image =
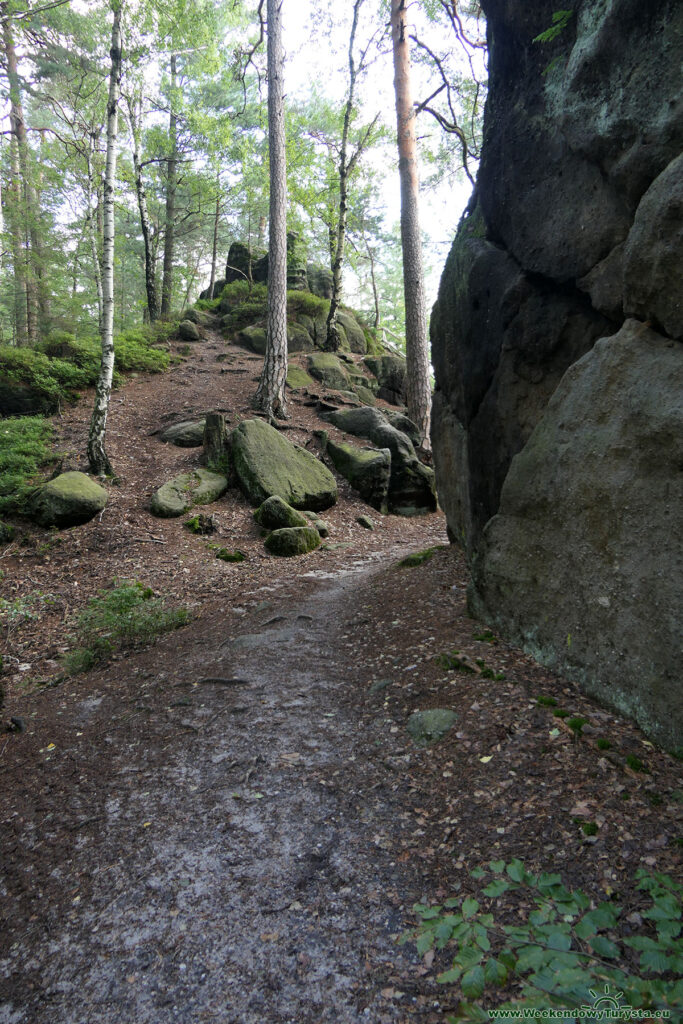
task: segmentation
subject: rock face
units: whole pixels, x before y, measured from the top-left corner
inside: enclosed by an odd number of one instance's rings
[[[255,505],[260,505],[272,495],[277,495],[294,508],[320,511],[331,507],[337,501],[337,484],[330,471],[311,453],[287,440],[276,430],[261,419],[242,421],[232,433],[232,452],[235,471],[244,494]]]
[[[473,566],[473,602],[479,612],[604,699],[631,712],[650,733],[673,745],[683,743],[683,714],[671,691],[673,646],[666,638],[672,615],[681,613],[680,592],[656,582],[659,559],[647,539],[671,534],[674,469],[671,418],[652,398],[660,386],[663,406],[668,404],[674,363],[682,358],[681,280],[683,268],[683,121],[678,77],[683,46],[683,8],[673,0],[586,0],[550,45],[532,42],[551,22],[556,5],[547,0],[532,5],[513,0],[483,0],[489,30],[490,74],[481,165],[476,190],[449,255],[431,325],[436,384],[432,437],[440,498],[452,536],[463,542]],[[644,545],[640,557],[626,552],[628,534]],[[659,477],[646,505],[643,499],[648,475]],[[634,624],[633,594],[640,594],[639,625]],[[648,557],[654,569],[646,585]]]
[[[70,471],[60,475],[38,489],[32,498],[31,517],[42,526],[63,528],[82,524],[87,522],[104,509],[108,499],[107,491],[84,473]]]
[[[400,405],[406,402],[406,363],[404,359],[395,355],[385,355],[381,356],[369,356],[365,359],[365,363],[378,380],[378,397],[392,404]]]
[[[382,449],[370,448],[359,449],[348,444],[327,440],[326,451],[336,470],[343,476],[368,504],[382,512],[386,512],[388,507],[387,501],[391,470],[391,452],[386,448]]]

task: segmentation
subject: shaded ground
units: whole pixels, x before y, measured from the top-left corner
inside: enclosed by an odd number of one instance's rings
[[[377,516],[374,533],[358,528],[354,518],[365,509],[342,484],[342,502],[328,514],[333,547],[286,563],[266,556],[248,508],[237,494],[211,508],[221,532],[210,541],[247,551],[247,562],[228,566],[177,521],[155,521],[145,509],[149,493],[179,467],[195,464],[196,452],[163,447],[151,433],[169,413],[225,406],[234,422],[248,414],[242,385],[226,387],[221,343],[215,338],[165,378],[140,378],[116,396],[109,448],[122,482],[100,520],[54,537],[34,529],[29,547],[13,546],[1,561],[7,594],[51,593],[59,602],[5,638],[17,665],[10,679],[5,717],[21,714],[29,728],[22,734],[0,736],[0,818],[1,826],[0,1021],[15,1024],[184,1021],[271,1022],[439,1021],[458,1003],[458,992],[435,985],[435,964],[395,940],[413,921],[411,905],[474,887],[467,871],[491,858],[519,856],[531,867],[557,870],[597,898],[616,892],[622,904],[638,909],[631,883],[637,867],[679,872],[681,789],[679,765],[646,742],[637,729],[598,707],[502,641],[490,643],[465,610],[466,572],[458,551],[444,548],[416,569],[396,566],[400,555],[445,541],[441,515],[410,521]],[[112,578],[134,576],[195,609],[193,624],[97,671],[46,689],[35,682],[54,674],[75,607]],[[404,727],[411,710],[450,706],[459,716],[449,737],[428,751],[415,748]],[[504,680],[445,670],[435,656],[454,649],[482,659]],[[88,410],[85,404],[65,414],[61,429],[77,465]],[[551,695],[562,709],[589,719],[580,740],[536,700]],[[314,412],[301,404],[291,435],[313,446]],[[248,356],[229,348],[235,370],[252,366]],[[625,760],[632,753],[648,771],[633,772]],[[598,834],[586,837],[580,822],[595,822]],[[610,752],[596,749],[598,737],[610,738]]]

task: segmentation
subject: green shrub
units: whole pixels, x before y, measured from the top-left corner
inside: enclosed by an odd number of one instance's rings
[[[301,314],[308,316],[314,319],[321,317],[327,317],[329,312],[330,304],[329,300],[317,296],[310,292],[295,290],[288,290],[287,295],[287,310],[288,316],[292,317]]]
[[[261,303],[265,305],[267,297],[267,286],[262,283],[252,283],[251,288],[248,281],[243,278],[225,285],[218,300],[218,306],[224,313],[245,302]]]
[[[20,417],[0,420],[0,513],[8,513],[20,511],[31,489],[32,482],[42,468],[53,459],[51,448],[53,429],[51,423],[41,417]]]
[[[44,341],[40,344],[39,349],[49,357],[53,359],[61,359],[71,363],[85,372],[88,384],[94,386],[97,380],[100,366],[101,354],[101,347],[99,339],[93,338],[76,339],[74,335],[64,331],[55,331]]]
[[[143,372],[162,372],[169,368],[170,358],[168,351],[153,347],[153,343],[157,340],[155,331],[144,327],[126,331],[116,336],[114,340],[116,368],[122,373]]]
[[[252,325],[260,321],[265,321],[267,311],[265,302],[261,303],[253,301],[247,301],[237,305],[227,313],[224,325],[228,330],[239,330],[244,327]]]
[[[43,352],[34,349],[0,346],[0,385],[7,387],[26,387],[34,394],[37,402],[45,413],[54,411],[61,401],[70,401],[75,400],[77,389],[88,386],[91,382],[87,371],[74,364],[63,359],[49,357]]]
[[[665,874],[650,875],[641,869],[636,872],[637,888],[643,892],[639,905],[640,923],[613,901],[594,904],[584,892],[566,890],[559,874],[543,873],[537,876],[526,871],[521,861],[491,861],[488,867],[494,878],[475,897],[453,898],[438,906],[416,905],[414,909],[421,922],[416,931],[403,936],[403,941],[415,938],[420,955],[432,948],[454,947],[453,966],[437,978],[443,984],[458,985],[463,997],[457,1020],[489,1022],[491,990],[511,982],[522,998],[496,1008],[515,1011],[525,1020],[524,1008],[542,1007],[577,1011],[595,1008],[602,995],[614,997],[603,1000],[603,1006],[615,1011],[602,1019],[619,1019],[616,1006],[666,1011],[672,1020],[683,1004],[683,943],[681,935],[681,898],[683,886]],[[479,883],[488,873],[480,867],[470,873]],[[486,1009],[478,1002],[484,996]]]
[[[186,624],[190,619],[190,612],[183,607],[167,608],[163,598],[156,598],[151,588],[145,586],[139,581],[116,581],[112,589],[100,592],[88,602],[85,608],[76,618],[75,640],[83,645],[70,652],[64,658],[64,670],[71,675],[85,670],[106,659],[118,648],[122,646],[148,642],[161,633],[167,632]]]

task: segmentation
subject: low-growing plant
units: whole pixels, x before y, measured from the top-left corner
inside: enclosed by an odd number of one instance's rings
[[[626,758],[626,764],[632,771],[640,773],[647,771],[643,761],[635,755],[629,754]]]
[[[327,317],[329,312],[330,304],[329,300],[319,297],[308,291],[292,290],[288,290],[287,295],[287,310],[288,316],[293,316],[299,314],[308,316],[314,319],[321,317]]]
[[[244,561],[247,556],[239,550],[231,551],[225,548],[219,548],[215,550],[215,557],[223,561],[231,563],[238,563]]]
[[[398,562],[398,568],[412,567],[416,567],[423,564],[431,559],[439,548],[438,546],[433,546],[422,551],[413,553],[407,556]]]
[[[92,383],[90,371],[64,359],[50,357],[44,353],[35,349],[0,346],[0,387],[8,388],[27,389],[31,392],[32,409],[47,414],[54,412],[62,402],[75,400],[79,388],[85,387]]]
[[[239,279],[225,285],[218,300],[218,304],[212,308],[226,312],[245,302],[255,302],[265,304],[267,296],[267,286],[262,283],[250,283],[245,279]]]
[[[588,720],[579,716],[574,717],[570,717],[567,722],[568,726],[575,734],[580,735],[582,734],[583,726],[588,724]]]
[[[553,712],[553,717],[564,719],[570,717],[570,713],[565,710],[557,708]]]
[[[604,738],[598,738],[596,741],[596,745],[599,750],[607,750],[611,749],[612,745],[608,739]]]
[[[33,591],[24,596],[18,596],[12,599],[0,598],[0,621],[6,628],[8,633],[15,627],[25,622],[32,621],[39,619],[45,610],[56,602],[53,595],[43,593],[39,591]]]
[[[170,358],[169,351],[154,346],[157,336],[153,329],[144,327],[134,328],[115,336],[114,343],[116,369],[121,373],[146,372],[162,372],[168,369]]]
[[[497,644],[498,642],[497,638],[491,630],[487,628],[482,631],[472,635],[473,640],[481,642],[486,642],[490,644]]]
[[[571,1012],[594,1010],[599,994],[613,992],[616,998],[608,1005],[666,1011],[683,1008],[683,939],[681,935],[681,899],[683,887],[667,875],[639,870],[636,874],[637,887],[649,904],[639,911],[640,924],[611,901],[596,903],[580,890],[569,891],[557,873],[531,874],[518,859],[507,863],[501,860],[470,872],[480,884],[490,872],[493,877],[480,891],[480,900],[471,896],[452,898],[437,906],[416,905],[414,909],[421,922],[416,930],[403,936],[403,941],[415,939],[420,955],[431,949],[456,948],[452,967],[439,975],[438,982],[459,986],[464,1000],[454,1021],[489,1021],[489,1011],[476,1002],[486,995],[486,1005],[490,1008],[492,989],[510,984],[520,992],[520,999],[503,1003],[496,1009],[516,1011],[523,1020],[525,1008],[562,1008]]]
[[[0,514],[20,511],[32,489],[32,485],[40,470],[54,459],[51,449],[53,430],[51,423],[40,416],[3,419],[0,423]]]
[[[556,699],[552,697],[541,695],[537,697],[537,704],[541,706],[550,707],[556,707],[557,703]]]
[[[116,581],[112,589],[100,591],[97,596],[90,599],[85,608],[76,618],[74,639],[82,645],[69,652],[63,660],[66,674],[77,674],[108,658],[116,649],[122,646],[149,642],[158,635],[179,628],[190,620],[190,612],[184,607],[167,607],[164,599],[155,597],[153,590],[136,580]]]
[[[443,653],[436,656],[435,660],[440,667],[448,671],[452,670],[467,674],[476,674],[476,670],[466,659],[461,656],[459,651],[454,651],[450,653]]]

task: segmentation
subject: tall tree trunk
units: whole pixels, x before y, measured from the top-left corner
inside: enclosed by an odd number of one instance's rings
[[[415,120],[416,116],[411,94],[409,50],[405,0],[391,0],[391,21],[395,78],[394,79],[401,193],[401,226],[406,324],[407,392],[408,415],[418,427],[423,444],[428,445],[431,402],[426,306],[419,217],[419,185]]]
[[[23,109],[21,85],[10,19],[7,10],[7,2],[0,3],[0,12],[3,17],[3,35],[9,91],[11,131],[16,140],[28,235],[30,239],[30,267],[27,282],[29,307],[32,303],[34,291],[37,303],[40,322],[38,328],[40,332],[47,332],[50,321],[50,303],[45,279],[44,250],[40,228],[38,203],[32,179],[31,161]],[[29,321],[33,317],[29,312]]]
[[[212,246],[212,255],[211,270],[209,286],[209,298],[213,298],[213,289],[216,278],[217,264],[218,238],[218,233],[220,217],[221,198],[219,173],[216,176],[216,199],[214,220]]]
[[[174,53],[170,59],[171,82],[169,128],[169,156],[167,162],[167,176],[163,273],[161,304],[161,317],[169,316],[171,311],[173,287],[173,267],[175,252],[175,204],[177,185],[177,114],[175,109],[177,80],[177,59]]]
[[[10,225],[12,258],[14,277],[14,320],[15,342],[18,346],[26,346],[35,342],[35,315],[29,316],[29,311],[34,315],[35,306],[34,295],[29,291],[24,234],[22,228],[22,196],[17,143],[15,137],[10,135],[10,163],[11,173],[8,191],[10,198],[7,209],[7,218]]]
[[[349,77],[349,90],[344,115],[339,163],[339,202],[336,229],[333,236],[330,230],[330,242],[333,254],[331,267],[332,273],[332,293],[328,315],[325,348],[329,351],[338,352],[341,341],[337,320],[337,311],[341,301],[342,289],[342,272],[347,219],[348,180],[352,167],[347,158],[348,139],[351,116],[353,110],[354,96],[357,74],[353,53],[359,13],[363,0],[355,0],[353,8],[353,16],[348,53]]]
[[[148,319],[153,324],[159,317],[159,307],[157,295],[156,266],[151,243],[151,230],[146,191],[143,180],[140,150],[141,100],[135,106],[129,96],[128,106],[131,135],[133,142],[133,160],[136,191],[144,249],[145,279]]]
[[[117,112],[122,57],[120,27],[123,0],[112,0],[113,20],[110,54],[111,62],[107,108],[107,138],[105,171],[103,187],[103,254],[102,263],[103,313],[101,336],[102,355],[87,448],[91,472],[97,475],[112,475],[112,468],[105,450],[105,437],[107,416],[113,376],[114,362],[113,328],[114,324],[114,253],[115,231],[114,207],[116,168]]]
[[[270,201],[267,328],[266,350],[263,369],[255,398],[255,405],[270,417],[286,418],[287,330],[286,310],[287,292],[287,197],[281,11],[282,0],[267,0],[268,104],[270,177]]]
[[[86,205],[86,229],[90,246],[93,274],[96,286],[98,306],[98,329],[101,337],[103,328],[104,314],[104,303],[102,279],[102,270],[98,248],[96,220],[92,206],[93,194],[93,177],[92,156],[95,147],[96,133],[91,131],[88,138],[88,146],[86,154],[87,178]]]

